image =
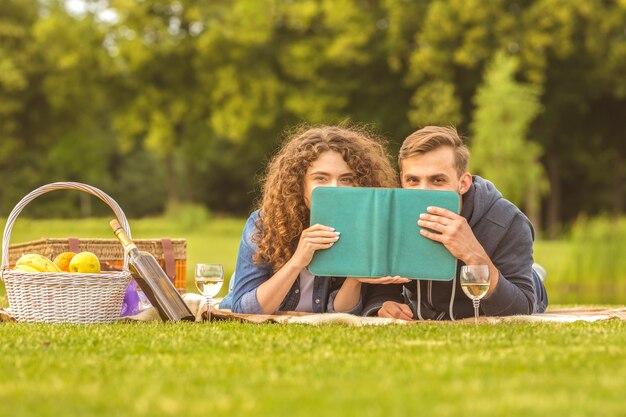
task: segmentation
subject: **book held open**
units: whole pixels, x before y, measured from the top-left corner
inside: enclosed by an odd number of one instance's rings
[[[312,273],[319,276],[343,276],[366,277],[401,276],[406,278],[444,281],[453,279],[456,272],[457,261],[443,245],[419,234],[421,227],[417,224],[420,214],[427,213],[427,207],[432,206],[442,207],[458,214],[460,210],[460,198],[457,193],[450,191],[351,187],[319,187],[313,190],[311,206],[311,224],[320,224],[334,228],[341,233],[339,240],[329,249],[316,251],[309,268]]]

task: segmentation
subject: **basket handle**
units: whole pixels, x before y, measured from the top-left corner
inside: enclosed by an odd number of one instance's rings
[[[32,191],[20,200],[10,213],[5,226],[2,243],[2,261],[1,268],[2,272],[9,269],[9,243],[13,225],[23,208],[30,202],[36,198],[51,191],[66,189],[82,191],[93,195],[97,197],[105,203],[112,209],[121,225],[131,240],[132,238],[129,225],[124,213],[115,200],[99,189],[86,184],[75,182],[57,182],[44,185]],[[123,269],[128,271],[128,259],[124,255],[124,260]]]

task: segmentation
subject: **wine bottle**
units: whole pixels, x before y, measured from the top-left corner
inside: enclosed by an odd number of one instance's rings
[[[128,259],[128,263],[131,274],[147,297],[152,305],[157,309],[159,315],[163,321],[194,321],[195,318],[166,274],[155,259],[154,256],[147,252],[139,251],[137,247],[134,243],[128,236],[117,220],[112,220],[110,223],[115,235],[120,241],[124,247]]]

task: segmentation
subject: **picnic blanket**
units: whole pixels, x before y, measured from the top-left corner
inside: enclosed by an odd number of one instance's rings
[[[211,321],[234,321],[254,323],[306,324],[310,325],[331,324],[343,324],[353,326],[386,325],[393,324],[403,325],[425,323],[429,321],[407,321],[395,319],[375,317],[364,317],[341,313],[332,313],[320,314],[297,312],[282,312],[272,315],[240,314],[217,308],[211,307]],[[567,323],[579,321],[592,322],[611,319],[626,320],[626,307],[614,308],[573,307],[548,309],[545,314],[508,316],[504,317],[480,317],[478,322],[491,324],[521,322],[554,322]],[[185,301],[195,316],[197,321],[204,321],[208,318],[206,302],[203,297],[192,293],[183,295]],[[120,318],[119,321],[128,322],[156,321],[160,320],[155,308],[149,308],[134,316]],[[14,321],[9,309],[0,309],[0,321]],[[455,324],[474,323],[473,317],[460,320],[445,322]]]

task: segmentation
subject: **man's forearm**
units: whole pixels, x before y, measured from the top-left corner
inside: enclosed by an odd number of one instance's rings
[[[481,301],[481,308],[487,316],[522,315],[532,314],[534,312],[535,296],[531,281],[526,285],[519,283],[515,284],[507,280],[499,272],[498,284],[490,294]]]

